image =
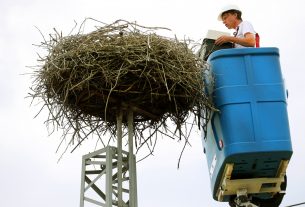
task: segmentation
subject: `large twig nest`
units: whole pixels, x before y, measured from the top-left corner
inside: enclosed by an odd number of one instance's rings
[[[83,137],[95,130],[101,130],[101,125],[108,126],[104,129],[115,128],[117,111],[120,109],[124,111],[133,110],[135,119],[135,129],[142,130],[150,126],[154,128],[162,123],[164,125],[166,119],[171,118],[179,129],[191,113],[198,115],[201,108],[206,116],[212,108],[211,103],[204,91],[203,73],[206,68],[203,62],[192,51],[186,41],[180,41],[175,38],[168,38],[156,34],[157,28],[142,27],[136,24],[123,21],[117,21],[112,24],[103,26],[92,32],[87,34],[78,33],[64,37],[58,33],[50,36],[50,40],[44,42],[43,46],[47,48],[48,56],[40,58],[43,63],[34,74],[36,78],[33,84],[33,97],[38,97],[43,99],[50,112],[50,116],[48,120],[56,123],[67,130],[74,130],[73,138],[78,137],[81,142]],[[90,127],[89,131],[83,131],[84,127]],[[62,120],[66,120],[64,125]],[[78,135],[82,131],[83,135]]]

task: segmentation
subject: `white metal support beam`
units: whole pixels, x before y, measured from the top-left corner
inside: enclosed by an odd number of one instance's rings
[[[106,207],[112,207],[112,160],[113,152],[111,147],[109,147],[107,148],[106,159],[106,192]]]
[[[118,185],[117,192],[118,202],[118,206],[121,207],[123,204],[122,190],[123,186],[122,179],[122,168],[123,164],[122,155],[122,125],[123,113],[120,109],[117,115],[117,141],[118,159],[118,165],[117,163],[118,168],[117,173]]]
[[[97,206],[108,207],[137,207],[137,193],[136,170],[136,160],[133,151],[134,132],[133,129],[133,112],[129,111],[127,115],[128,129],[128,152],[122,149],[122,127],[123,113],[120,111],[117,115],[117,147],[108,146],[104,148],[85,155],[83,156],[82,161],[81,184],[80,207],[85,207],[87,203],[93,204]]]
[[[136,166],[135,157],[133,154],[133,139],[134,135],[133,126],[133,111],[131,110],[129,110],[127,119],[128,125],[128,134],[129,152],[129,158],[128,162],[129,164],[129,168],[132,173],[131,172],[129,176],[130,180],[130,198],[131,196],[130,203],[130,207],[137,207],[137,195],[136,176]]]

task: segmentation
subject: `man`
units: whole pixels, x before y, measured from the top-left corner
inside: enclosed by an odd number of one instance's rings
[[[251,23],[247,21],[243,21],[241,15],[242,13],[240,9],[235,5],[229,5],[225,7],[224,7],[220,13],[218,17],[218,20],[223,22],[224,25],[229,29],[235,29],[234,36],[222,36],[218,38],[215,42],[216,45],[220,45],[227,42],[231,42],[234,43],[235,48],[251,47],[255,47],[256,43],[256,34],[253,27]]]

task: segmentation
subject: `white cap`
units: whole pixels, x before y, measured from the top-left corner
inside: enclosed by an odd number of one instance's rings
[[[222,8],[221,11],[218,16],[218,20],[221,21],[222,21],[222,14],[227,11],[232,10],[236,10],[241,12],[241,11],[237,5],[229,4],[231,5],[227,5]]]

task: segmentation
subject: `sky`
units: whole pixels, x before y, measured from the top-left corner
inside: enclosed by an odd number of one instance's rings
[[[38,44],[43,40],[36,27],[45,35],[53,32],[53,27],[67,35],[74,26],[74,21],[81,22],[88,16],[110,24],[118,19],[133,21],[146,26],[160,26],[169,28],[180,38],[186,37],[195,40],[203,39],[208,29],[228,31],[217,19],[219,9],[230,1],[222,0],[124,0],[113,0],[109,1],[97,0],[55,0],[51,1],[41,0],[0,0],[0,6],[0,98],[0,184],[0,194],[1,206],[6,207],[24,206],[29,207],[72,207],[79,206],[81,162],[82,155],[87,154],[94,147],[94,141],[88,143],[74,152],[65,154],[61,161],[57,162],[60,155],[56,151],[60,138],[60,131],[49,136],[48,132],[44,124],[47,114],[44,112],[34,119],[40,107],[30,106],[30,99],[25,98],[28,92],[32,82],[29,75],[22,75],[33,71],[27,66],[37,65],[37,48],[32,44]],[[305,202],[305,194],[302,188],[305,184],[304,168],[305,106],[304,90],[305,86],[304,47],[305,27],[305,3],[301,0],[284,1],[282,0],[254,1],[236,0],[230,2],[238,5],[243,10],[243,19],[252,22],[256,31],[260,34],[262,47],[276,47],[280,49],[280,58],[283,76],[289,93],[288,104],[288,110],[292,142],[294,153],[287,170],[288,182],[287,191],[281,206],[285,206],[297,203]],[[154,155],[137,164],[138,202],[140,207],[196,207],[220,207],[229,205],[213,201],[211,192],[207,164],[202,148],[199,130],[194,130],[190,140],[192,146],[186,148],[179,169],[177,169],[177,162],[184,143],[165,139],[159,141]]]

